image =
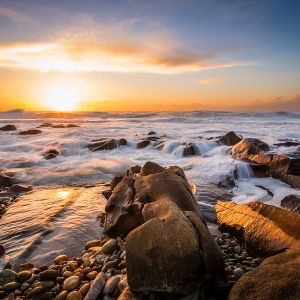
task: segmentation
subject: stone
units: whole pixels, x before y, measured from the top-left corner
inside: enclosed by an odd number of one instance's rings
[[[57,278],[59,274],[58,271],[50,269],[48,270],[47,270],[40,272],[39,277],[41,281],[56,281]]]
[[[191,143],[187,143],[184,148],[183,151],[183,155],[184,157],[189,156],[195,155],[199,154],[199,150],[195,144]]]
[[[19,135],[34,135],[39,134],[43,131],[35,129],[31,129],[29,130],[19,132]]]
[[[109,254],[111,253],[118,248],[118,243],[116,239],[111,239],[105,243],[102,247],[102,252],[105,254]]]
[[[120,277],[118,276],[114,276],[107,280],[107,281],[105,285],[103,290],[103,294],[108,295],[109,295],[114,291],[120,280]]]
[[[67,290],[68,291],[74,290],[75,289],[79,286],[80,282],[81,281],[79,276],[78,276],[75,275],[71,276],[66,279],[65,280],[63,284],[63,289]]]
[[[5,251],[4,247],[0,244],[0,257],[4,256],[5,252]]]
[[[18,273],[19,272],[27,270],[32,270],[34,268],[34,264],[33,264],[29,262],[27,262],[20,264],[20,265],[18,269]]]
[[[17,276],[17,280],[21,283],[22,283],[26,281],[30,278],[31,278],[32,274],[30,271],[22,271],[18,273]]]
[[[145,139],[141,141],[142,142],[137,143],[137,148],[139,149],[147,147],[150,143],[151,141],[149,139]]]
[[[239,278],[240,277],[242,276],[244,272],[242,268],[235,268],[233,271],[233,275],[234,275]]]
[[[56,257],[54,261],[57,265],[64,261],[68,261],[68,257],[65,255],[60,255]]]
[[[229,132],[223,136],[219,138],[218,142],[219,142],[223,144],[228,146],[232,146],[238,143],[242,140],[242,136],[236,134],[235,132],[231,131]]]
[[[67,291],[64,291],[60,292],[61,293],[57,296],[57,300],[62,300],[66,299],[66,298],[68,294],[68,292]]]
[[[127,145],[127,140],[125,139],[118,139],[120,140],[114,139],[100,139],[98,140],[93,140],[92,143],[88,144],[87,147],[89,150],[93,151],[108,150],[112,150],[117,148],[123,145]]]
[[[234,253],[236,254],[240,254],[241,250],[241,248],[238,244],[238,246],[235,246],[234,249]]]
[[[137,300],[137,296],[136,298],[132,292],[131,292],[129,288],[128,288],[124,289],[124,290],[118,298],[118,300]]]
[[[14,179],[10,176],[6,174],[5,173],[0,171],[0,187],[5,187],[12,186],[14,182]]]
[[[228,299],[233,300],[247,299],[248,300],[265,300],[274,299],[278,300],[295,299],[300,299],[300,249],[288,250],[285,252],[278,254],[266,259],[256,268],[244,274],[231,289]]]
[[[0,286],[3,286],[8,283],[13,282],[16,280],[17,274],[17,273],[12,270],[8,269],[4,269],[0,274]]]
[[[13,131],[17,130],[16,126],[11,124],[10,124],[0,127],[0,130],[3,131]]]
[[[86,283],[84,284],[80,287],[79,291],[82,295],[84,298],[85,296],[88,292],[90,288],[90,283]],[[94,276],[93,280],[95,278]]]
[[[9,282],[2,286],[2,289],[7,292],[16,290],[17,289],[21,287],[21,284],[17,282]]]
[[[60,151],[54,148],[50,149],[48,149],[43,155],[46,160],[48,160],[56,158],[60,153]]]
[[[282,199],[280,205],[286,209],[290,210],[297,213],[300,213],[300,195],[295,195],[291,194]]]
[[[44,292],[44,288],[42,286],[38,286],[34,288],[30,290],[31,289],[26,290],[28,291],[27,297],[30,299],[32,297],[34,297],[43,293]]]
[[[29,185],[30,186],[26,185],[19,184],[15,184],[10,187],[12,188],[10,188],[13,193],[19,193],[28,192],[32,190],[33,188],[33,187]]]
[[[87,276],[90,280],[96,279],[94,278],[97,276],[98,272],[96,271],[92,271],[88,273]]]
[[[234,157],[241,158],[247,158],[249,154],[250,155],[254,155],[263,154],[269,151],[270,149],[271,148],[267,144],[262,141],[258,139],[252,138],[247,138],[242,140],[238,143],[232,147],[232,154]]]
[[[112,192],[109,188],[109,190],[102,191],[102,195],[108,200],[112,194]]]
[[[266,257],[276,254],[286,249],[300,247],[300,215],[278,207],[258,202],[251,202],[246,204],[238,205],[233,202],[218,201],[216,205],[217,219],[220,228],[224,230],[229,231],[240,238],[243,242],[245,248],[249,254],[255,257],[259,256]]]
[[[82,294],[78,291],[71,291],[73,292],[69,293],[66,299],[67,300],[83,300],[83,298]]]
[[[97,276],[92,282],[89,290],[84,299],[85,300],[97,300],[102,291],[105,284],[105,274],[101,272],[97,275]]]
[[[153,162],[149,161],[147,161],[144,165],[140,171],[140,175],[143,176],[147,176],[151,174],[159,173],[165,170],[163,167]]]

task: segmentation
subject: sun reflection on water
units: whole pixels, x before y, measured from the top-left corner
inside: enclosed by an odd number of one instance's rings
[[[62,190],[58,190],[60,191],[56,191],[58,192],[56,193],[58,198],[65,199],[71,194],[71,191]]]

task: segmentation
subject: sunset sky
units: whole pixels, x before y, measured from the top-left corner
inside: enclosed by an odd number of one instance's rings
[[[29,110],[134,111],[221,110],[250,111],[300,111],[300,1],[210,0],[181,1],[173,0],[148,1],[136,0],[120,1],[72,0],[68,1],[42,0],[0,0],[0,110],[21,109]]]

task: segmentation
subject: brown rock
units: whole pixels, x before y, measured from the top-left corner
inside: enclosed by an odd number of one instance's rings
[[[137,300],[137,297],[131,292],[129,288],[125,288],[124,290],[118,298],[118,300]]]
[[[233,202],[228,202],[218,201],[216,205],[217,221],[220,227],[227,231],[239,236],[243,241],[246,248],[250,255],[257,256],[268,256],[273,255],[288,248],[296,248],[300,246],[300,216],[297,214],[271,205],[267,205],[259,202],[253,202],[246,204],[238,205]]]
[[[152,174],[159,173],[165,170],[166,169],[157,164],[153,162],[149,161],[147,161],[140,171],[140,175],[142,176],[146,176]]]
[[[238,300],[242,299],[253,300],[267,300],[274,299],[278,300],[295,299],[300,299],[300,249],[296,250],[289,250],[285,252],[266,259],[261,265],[253,270],[246,273],[241,277],[233,287],[229,295],[229,300]]]
[[[234,157],[243,158],[248,158],[248,155],[254,155],[263,154],[271,149],[270,148],[266,143],[265,143],[258,139],[252,138],[247,138],[242,140],[237,144],[232,147],[232,154]]]
[[[10,124],[0,127],[0,130],[3,131],[13,131],[17,130],[16,126],[11,124]]]
[[[92,151],[108,150],[112,150],[119,147],[123,145],[127,145],[127,141],[124,139],[117,140],[115,139],[102,139],[98,140],[94,140],[93,143],[88,144],[87,147],[88,148]]]
[[[146,138],[147,139],[145,139],[142,141],[138,143],[137,144],[137,148],[139,149],[147,147],[150,143],[150,140]]]
[[[235,132],[231,131],[229,132],[220,138],[219,139],[218,141],[225,145],[230,146],[232,146],[238,143],[242,140],[242,137],[236,134]]]
[[[294,212],[300,213],[300,196],[298,195],[289,195],[282,199],[280,205],[285,208]]]
[[[56,157],[61,153],[58,150],[53,148],[54,149],[48,149],[43,155],[46,160],[49,160],[54,158]]]
[[[19,132],[19,135],[34,135],[39,134],[43,131],[35,129],[29,129],[31,130],[27,130],[25,131]]]
[[[185,146],[184,150],[183,148],[183,155],[184,157],[189,156],[196,155],[200,152],[199,151],[196,145],[192,143],[188,143]]]

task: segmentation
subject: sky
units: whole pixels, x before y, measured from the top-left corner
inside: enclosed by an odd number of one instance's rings
[[[300,112],[300,1],[214,0],[161,0],[157,1],[129,0],[125,1],[79,0],[61,1],[49,0],[0,0],[0,110],[22,109],[36,111],[50,110],[67,111],[177,111],[202,110],[251,111],[283,111]]]

